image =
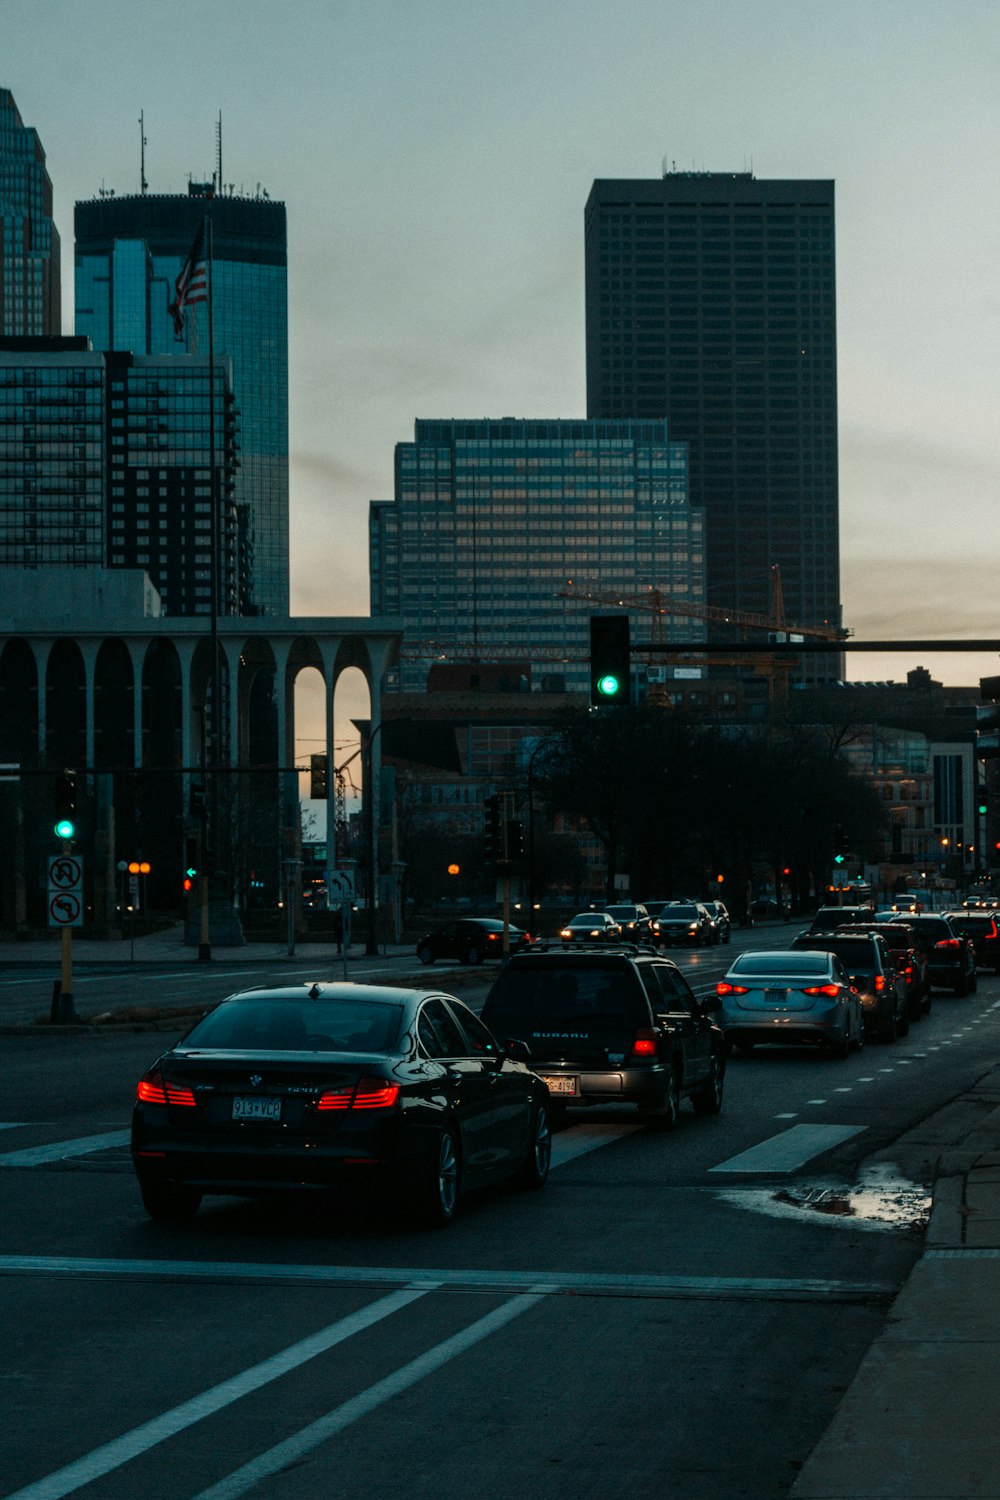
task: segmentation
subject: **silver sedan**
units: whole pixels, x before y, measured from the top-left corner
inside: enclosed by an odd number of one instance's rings
[[[717,982],[715,1002],[709,1002],[731,1048],[748,1053],[756,1043],[819,1043],[841,1058],[846,1058],[853,1046],[860,1050],[864,1043],[863,1004],[840,959],[832,953],[820,951],[745,951],[734,960],[723,980]]]

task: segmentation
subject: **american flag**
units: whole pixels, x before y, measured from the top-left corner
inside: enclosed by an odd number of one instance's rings
[[[205,227],[202,223],[188,256],[175,283],[175,298],[168,311],[174,322],[176,340],[183,339],[185,309],[189,304],[206,301],[208,296],[207,281],[207,268],[204,249]]]

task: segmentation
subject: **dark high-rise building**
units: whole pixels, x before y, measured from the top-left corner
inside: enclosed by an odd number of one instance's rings
[[[279,202],[222,195],[211,200],[212,288],[214,355],[229,360],[240,429],[235,499],[249,572],[245,607],[248,613],[288,616],[289,602],[287,251],[285,207]],[[94,348],[164,356],[209,353],[207,303],[192,301],[186,310],[182,339],[178,342],[168,308],[174,300],[176,280],[210,208],[203,187],[193,185],[188,195],[140,195],[77,203],[75,211],[75,259],[76,333],[89,336]]]
[[[736,611],[769,613],[772,565],[779,565],[787,619],[809,625],[840,623],[834,226],[834,184],[830,181],[766,181],[750,173],[668,173],[660,180],[596,180],[585,213],[588,416],[595,418],[667,418],[672,439],[689,444],[691,503],[705,509],[708,604]],[[809,676],[826,677],[838,657],[807,657]]]
[[[122,352],[95,353],[82,336],[67,338],[0,338],[0,567],[140,569],[148,574],[170,616],[210,614],[212,600],[212,448],[209,438],[209,361],[204,357],[135,356]],[[229,361],[220,359],[213,366],[217,420],[214,485],[220,517],[219,614],[239,614],[246,569],[235,506],[236,428]]]
[[[0,336],[60,335],[61,329],[60,239],[54,223],[52,185],[45,165],[45,154],[35,129],[24,126],[10,90],[0,88]]]

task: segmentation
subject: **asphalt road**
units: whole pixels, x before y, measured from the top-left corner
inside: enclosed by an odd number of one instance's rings
[[[894,1046],[872,1044],[842,1063],[803,1049],[761,1050],[730,1065],[723,1115],[701,1119],[686,1106],[673,1135],[642,1128],[625,1108],[582,1112],[556,1137],[553,1174],[543,1194],[492,1191],[467,1199],[450,1229],[429,1235],[336,1199],[209,1200],[191,1226],[168,1228],[146,1220],[132,1176],[125,1136],[135,1079],[171,1036],[116,1028],[7,1034],[0,1044],[0,1308],[5,1335],[0,1495],[20,1499],[263,1496],[270,1500],[350,1500],[396,1494],[440,1500],[613,1496],[773,1500],[789,1491],[918,1254],[935,1147],[893,1148],[899,1136],[969,1087],[996,1060],[1000,981],[989,976],[967,1000],[936,994],[932,1013]],[[728,954],[711,950],[683,959],[701,984]],[[232,975],[165,979],[207,992]],[[843,1210],[857,1184],[866,1185],[852,1217]],[[455,972],[443,964],[430,971],[443,989]],[[90,975],[112,997],[121,978]]]

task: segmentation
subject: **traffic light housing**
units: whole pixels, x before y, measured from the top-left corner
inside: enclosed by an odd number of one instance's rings
[[[324,754],[311,754],[310,759],[310,798],[316,800],[328,800],[328,757]]]
[[[199,872],[199,839],[195,836],[188,836],[185,841],[184,889],[188,890]]]
[[[631,699],[630,666],[630,624],[628,614],[613,615],[595,615],[590,617],[590,690],[592,706],[629,703]]]
[[[204,817],[206,810],[206,792],[204,783],[194,781],[190,784],[189,803],[190,813],[193,818],[199,818]]]
[[[978,816],[983,817],[987,816],[989,809],[988,798],[985,790],[980,790],[977,797],[977,812]]]
[[[499,864],[503,856],[502,833],[501,798],[499,794],[493,794],[486,800],[485,807],[484,839],[486,862],[495,866]]]
[[[72,773],[65,772],[56,777],[54,787],[54,798],[55,818],[53,830],[57,838],[68,841],[74,838],[76,831],[75,804],[76,796],[75,779]]]
[[[980,694],[981,702],[977,709],[976,740],[976,754],[978,759],[982,760],[1000,757],[1000,693],[1000,676],[980,678]]]
[[[523,825],[519,819],[508,819],[506,824],[507,838],[506,858],[510,862],[518,861],[523,858],[524,846]]]
[[[834,842],[834,863],[838,865],[842,865],[846,862],[848,851],[846,835],[842,827],[838,825],[835,831]]]

